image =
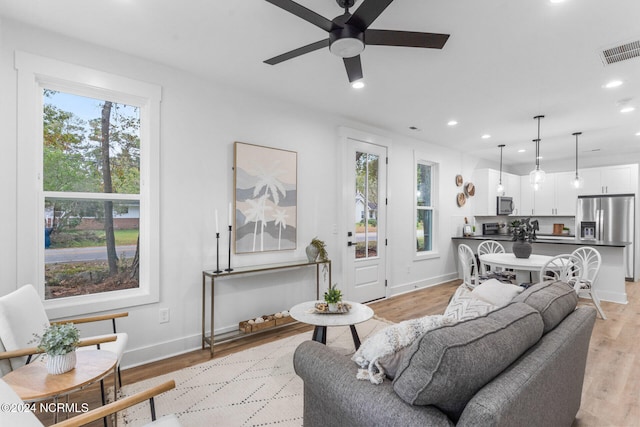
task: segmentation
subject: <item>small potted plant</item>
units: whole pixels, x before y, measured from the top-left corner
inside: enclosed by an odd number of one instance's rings
[[[70,371],[75,367],[76,361],[76,349],[79,342],[79,331],[71,322],[64,324],[53,324],[47,327],[41,336],[34,334],[35,339],[38,343],[37,347],[48,355],[46,363],[47,371],[51,374],[61,374]]]
[[[342,296],[341,291],[337,287],[337,283],[332,286],[330,284],[328,290],[324,294],[324,299],[328,306],[329,312],[334,312],[338,311],[338,303],[342,300]]]

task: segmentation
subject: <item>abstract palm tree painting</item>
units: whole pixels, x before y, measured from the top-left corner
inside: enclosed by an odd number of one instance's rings
[[[296,152],[237,142],[234,146],[235,166],[234,170],[235,190],[235,212],[234,216],[235,228],[235,253],[245,253],[296,249],[297,235],[297,156]]]

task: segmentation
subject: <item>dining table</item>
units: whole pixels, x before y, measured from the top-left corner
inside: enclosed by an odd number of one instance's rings
[[[515,272],[517,284],[528,283],[535,283],[539,281],[539,273],[541,269],[553,256],[535,254],[531,254],[528,258],[517,258],[514,253],[487,253],[479,256],[480,262],[495,268],[510,269]]]

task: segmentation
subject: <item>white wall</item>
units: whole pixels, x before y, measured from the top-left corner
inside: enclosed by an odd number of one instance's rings
[[[343,125],[391,138],[389,188],[389,295],[440,282],[457,276],[450,237],[459,234],[463,216],[471,217],[468,207],[458,208],[455,203],[455,175],[459,173],[468,178],[478,162],[452,150],[393,134],[345,119],[255,95],[175,69],[6,20],[0,20],[0,118],[0,142],[3,154],[0,158],[1,197],[6,205],[0,211],[0,257],[0,296],[10,292],[23,283],[16,284],[16,272],[25,266],[16,266],[15,247],[20,234],[15,230],[16,218],[16,75],[13,66],[13,51],[20,50],[161,85],[163,91],[161,108],[160,303],[128,308],[129,317],[119,321],[119,328],[129,333],[129,346],[122,364],[129,366],[200,347],[201,271],[215,267],[214,209],[224,212],[233,195],[233,142],[238,141],[298,151],[298,250],[232,257],[233,266],[261,264],[305,258],[304,248],[315,235],[326,241],[330,256],[334,261],[334,281],[340,281],[342,275],[341,256],[347,241],[332,232],[345,216],[340,214],[339,178],[336,174],[338,159],[338,127]],[[314,297],[312,271],[301,270],[290,273],[278,273],[220,281],[216,286],[215,329],[234,328],[239,320],[287,308],[293,303]],[[424,152],[440,164],[439,258],[414,262],[413,189],[413,150]],[[170,323],[158,324],[159,308],[170,308]],[[224,250],[220,266],[228,266]],[[229,241],[223,233],[222,246]]]

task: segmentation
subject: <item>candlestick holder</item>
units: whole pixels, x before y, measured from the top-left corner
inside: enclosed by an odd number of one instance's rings
[[[218,232],[216,232],[216,271],[215,269],[214,273],[218,274],[222,272],[219,267],[219,247],[220,233]]]
[[[229,233],[229,237],[228,256],[228,268],[224,270],[228,272],[234,271],[233,270],[231,267],[231,247],[232,229],[232,225],[229,225],[228,227]]]

